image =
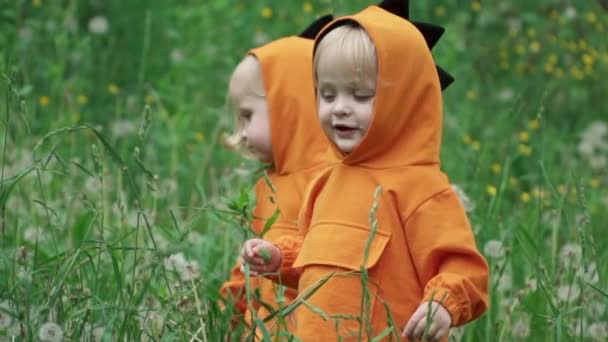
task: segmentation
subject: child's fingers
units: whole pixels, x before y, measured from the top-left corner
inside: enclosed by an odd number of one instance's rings
[[[432,341],[437,340],[436,337],[437,334],[439,330],[440,326],[437,322],[432,322],[429,328],[426,336],[427,340],[431,340]],[[423,337],[422,335],[424,334],[424,330],[426,327],[427,326],[423,325],[423,329],[421,333],[421,337]]]
[[[426,310],[423,309],[423,307],[419,307],[409,320],[403,332],[402,336],[410,337],[411,338],[415,336],[414,331],[417,326],[422,319],[426,314]]]
[[[448,328],[438,328],[434,335],[429,335],[430,338],[435,341],[440,341],[442,337],[443,337],[447,334],[448,330]]]

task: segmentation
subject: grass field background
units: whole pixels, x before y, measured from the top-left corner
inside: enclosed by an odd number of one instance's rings
[[[251,211],[251,187],[258,164],[247,162],[223,148],[222,137],[231,129],[232,115],[225,108],[229,73],[248,49],[273,39],[299,32],[316,17],[324,13],[349,14],[371,4],[366,1],[198,1],[0,0],[0,340],[47,341],[180,340],[221,341],[230,330],[230,313],[220,310],[218,290],[236,259],[238,245],[247,237],[242,220]],[[608,170],[608,82],[600,76],[608,74],[608,4],[604,1],[432,1],[411,2],[412,18],[446,26],[446,33],[433,51],[436,61],[455,76],[456,82],[444,93],[445,121],[442,163],[452,182],[462,191],[479,245],[491,264],[491,310],[479,320],[453,334],[463,341],[605,341],[608,337],[608,263]],[[242,325],[231,337],[236,340],[243,330]]]

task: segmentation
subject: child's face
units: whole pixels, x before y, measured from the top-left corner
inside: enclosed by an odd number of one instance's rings
[[[342,152],[348,154],[356,147],[365,135],[367,131],[372,118],[375,99],[375,80],[359,80],[347,70],[341,70],[330,63],[325,63],[323,58],[320,58],[317,70],[317,83],[318,113],[321,125],[326,134],[337,146]]]
[[[242,125],[243,138],[245,141],[245,145],[249,150],[253,154],[263,162],[272,162],[271,134],[267,102],[266,97],[255,95],[248,95],[240,98],[237,102],[240,120]]]

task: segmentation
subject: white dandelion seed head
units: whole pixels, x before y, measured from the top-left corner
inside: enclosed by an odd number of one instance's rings
[[[572,303],[579,299],[581,293],[580,289],[577,285],[573,284],[569,284],[571,285],[563,285],[558,287],[557,292],[557,296],[560,301],[566,303]]]
[[[588,265],[585,268],[581,267],[577,269],[576,274],[577,276],[582,278],[583,281],[594,285],[599,283],[599,274],[597,270],[597,267],[595,262],[593,262]]]
[[[63,341],[63,331],[61,327],[55,323],[51,322],[46,322],[40,327],[38,335],[41,341],[48,342],[59,342]]]
[[[111,130],[113,135],[117,138],[121,138],[130,136],[135,134],[137,131],[135,124],[130,121],[126,120],[118,120],[112,124]]]
[[[582,248],[579,244],[575,243],[568,243],[563,245],[560,251],[560,260],[563,267],[569,267],[572,265],[579,265],[582,259]]]
[[[515,95],[514,90],[510,88],[506,88],[502,90],[501,90],[498,95],[499,100],[503,102],[507,102],[511,100],[512,100]]]
[[[268,36],[265,32],[261,31],[259,31],[254,34],[254,45],[260,46],[261,45],[265,44],[269,41],[269,37]]]
[[[602,170],[603,170],[607,167],[608,163],[608,158],[604,155],[595,155],[591,157],[588,160],[590,168],[597,171]]]
[[[174,271],[180,273],[188,263],[183,253],[179,252],[171,255],[169,257],[165,258],[164,265],[166,270],[170,271]]]
[[[12,320],[12,316],[7,313],[6,311],[10,311],[10,305],[9,301],[5,300],[1,302],[0,303],[0,330],[5,330],[11,326]]]
[[[505,250],[502,242],[498,240],[490,240],[485,244],[484,249],[484,254],[489,257],[494,259],[503,257],[505,254]]]
[[[200,276],[200,268],[197,262],[196,261],[193,261],[189,262],[185,265],[180,273],[179,272],[181,281],[190,281],[198,279]]]
[[[170,53],[170,59],[173,63],[177,64],[181,63],[184,59],[184,56],[183,52],[179,49],[173,49]]]
[[[101,15],[97,15],[99,16],[92,17],[89,21],[88,26],[90,32],[94,34],[101,35],[102,35],[108,32],[109,27],[109,23],[106,17]]]
[[[9,336],[20,337],[25,332],[27,332],[27,325],[23,324],[19,322],[15,322],[7,329]]]
[[[84,187],[85,191],[89,193],[90,194],[95,194],[100,192],[101,190],[101,183],[98,177],[89,177],[85,180]]]
[[[585,133],[585,138],[591,140],[595,142],[599,142],[604,140],[608,133],[608,124],[603,121],[594,121],[586,128]]]
[[[604,304],[604,302],[597,300],[592,300],[594,301],[589,301],[584,307],[585,310],[590,317],[599,317],[603,316],[606,311],[606,304]]]
[[[604,322],[596,322],[591,324],[587,327],[588,335],[588,336],[592,338],[593,341],[606,341],[608,338],[608,323]]]
[[[525,282],[527,291],[530,292],[534,292],[537,290],[538,286],[538,281],[536,278],[528,277]]]
[[[33,37],[33,32],[30,27],[27,26],[21,27],[18,32],[18,37],[20,38],[21,42],[26,44],[30,42],[32,42],[31,41]]]
[[[452,188],[454,192],[458,195],[458,197],[466,212],[472,212],[475,208],[475,204],[468,196],[460,186],[455,184],[452,184]]]
[[[512,336],[515,338],[519,339],[523,339],[529,337],[531,331],[530,326],[530,320],[527,316],[523,316],[519,318],[513,323],[512,330]]]
[[[563,15],[565,19],[571,20],[575,19],[577,15],[577,13],[576,9],[572,6],[568,6],[564,11]]]

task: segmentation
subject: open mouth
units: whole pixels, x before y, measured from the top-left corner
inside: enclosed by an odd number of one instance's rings
[[[357,127],[344,124],[335,124],[337,125],[333,125],[333,127],[338,136],[342,137],[346,137],[350,136],[355,133],[358,129]]]

